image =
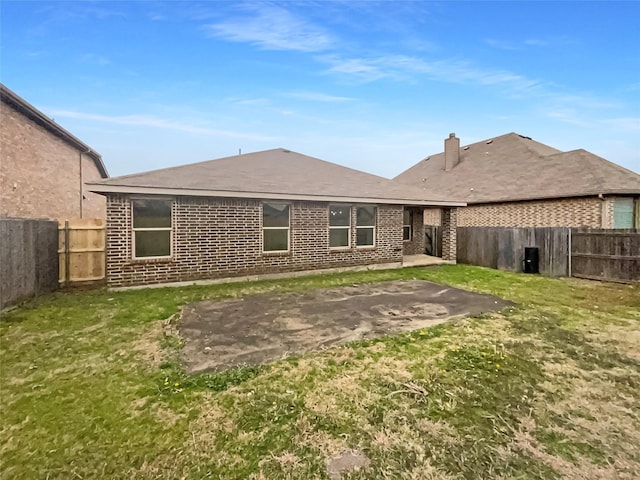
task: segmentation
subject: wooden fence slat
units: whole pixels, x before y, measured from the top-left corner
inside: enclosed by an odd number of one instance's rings
[[[572,269],[573,275],[577,277],[623,282],[640,281],[640,230],[624,230],[626,231],[600,229],[596,230],[576,231],[573,235],[573,240],[571,251],[573,265]]]
[[[566,276],[568,272],[568,236],[569,230],[565,228],[468,227],[457,227],[458,262],[511,271],[522,272],[524,264],[524,247],[536,247],[540,249],[539,264],[540,272],[547,275],[558,276]]]
[[[106,243],[105,239],[106,231],[103,219],[83,219],[60,222],[59,235],[60,246],[58,251],[60,256],[60,269],[59,282],[67,286],[73,284],[103,280],[106,272]]]
[[[575,258],[581,257],[590,258],[611,259],[614,260],[635,260],[639,257],[628,255],[611,255],[592,253],[572,253],[572,257]]]
[[[457,227],[458,262],[512,271],[523,272],[524,247],[539,247],[539,273],[551,276],[564,276],[568,275],[614,281],[640,281],[640,230],[584,230],[559,227],[533,228],[485,227]]]

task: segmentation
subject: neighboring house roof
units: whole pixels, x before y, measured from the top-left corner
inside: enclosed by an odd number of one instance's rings
[[[421,185],[439,195],[460,198],[469,203],[484,203],[597,195],[602,194],[640,194],[640,175],[582,149],[563,152],[514,132],[491,139],[482,141],[460,148],[459,163],[448,171],[444,171],[444,152],[426,158],[393,179],[412,186]]]
[[[0,97],[3,102],[9,105],[22,114],[54,135],[60,138],[66,142],[92,158],[102,178],[108,178],[108,173],[103,163],[101,155],[69,132],[59,125],[52,119],[48,117],[14,92],[0,82]]]
[[[464,202],[451,201],[451,196],[435,195],[423,188],[409,187],[388,179],[345,167],[284,149],[274,149],[130,175],[122,176],[88,184],[91,190],[98,193],[124,193],[227,197],[232,198],[250,198],[329,201],[448,206],[464,206]]]

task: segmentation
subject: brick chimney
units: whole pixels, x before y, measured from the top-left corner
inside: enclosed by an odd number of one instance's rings
[[[445,171],[449,171],[455,167],[459,163],[460,155],[460,139],[455,136],[455,133],[451,133],[448,138],[444,140],[444,153],[445,157],[444,168]]]

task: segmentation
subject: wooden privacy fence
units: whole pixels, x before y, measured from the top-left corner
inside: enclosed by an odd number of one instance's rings
[[[103,219],[62,220],[58,228],[59,281],[60,285],[65,286],[97,282],[105,280],[106,262],[105,235],[105,225]]]
[[[58,286],[58,241],[57,222],[46,220],[23,219],[15,218],[0,218],[0,309],[20,302],[31,297],[56,290]]]
[[[539,254],[539,272],[549,276],[572,276],[602,280],[628,282],[640,280],[640,230],[575,229],[558,227],[540,228],[476,227],[457,227],[457,262],[511,271],[522,272],[524,265],[525,247],[537,247]]]
[[[628,281],[640,281],[640,230],[606,230],[573,230],[571,238],[571,276],[601,280]]]
[[[457,227],[457,258],[459,262],[489,267],[497,269],[521,272],[523,271],[524,252],[526,247],[539,247],[539,267],[540,273],[550,276],[568,276],[569,257],[569,228],[516,228],[494,227]]]

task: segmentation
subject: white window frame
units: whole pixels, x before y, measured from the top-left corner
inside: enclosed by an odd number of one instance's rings
[[[378,205],[360,205],[356,207],[356,248],[375,248],[376,246],[377,217],[378,213]],[[357,213],[359,208],[374,208],[374,226],[359,226],[357,223]],[[372,235],[373,243],[365,245],[358,245],[357,240],[357,234],[359,229],[372,229]]]
[[[291,248],[291,210],[292,212],[291,204],[286,202],[279,202],[262,202],[261,223],[262,221],[262,250],[263,254],[276,254],[289,253]],[[284,205],[288,206],[288,227],[264,227],[264,205]],[[265,250],[264,239],[264,230],[287,230],[287,250]]]
[[[403,212],[403,241],[406,242],[411,242],[412,240],[413,228],[412,229],[413,217],[413,213],[412,211],[408,209],[404,209]],[[409,224],[405,224],[405,212],[409,212]],[[408,238],[405,238],[404,231],[405,233],[405,229],[408,229],[409,235],[408,233]]]
[[[330,204],[328,209],[329,221],[329,248],[332,250],[342,250],[351,248],[352,222],[352,209],[351,205],[339,204]],[[348,211],[349,225],[345,226],[331,226],[331,213],[332,207],[343,207],[349,210]],[[347,236],[348,241],[347,245],[343,246],[331,246],[331,230],[347,230],[348,235]]]
[[[613,208],[612,225],[613,229],[617,229],[634,228],[636,224],[635,213],[636,215],[636,202],[633,197],[615,197],[613,200]],[[619,221],[621,207],[624,207],[624,213],[630,215],[630,221],[629,226],[622,226],[616,221]]]
[[[141,260],[146,260],[169,259],[173,257],[173,236],[174,214],[173,210],[174,202],[172,198],[159,198],[137,197],[131,199],[130,203],[131,221],[131,225],[132,259]],[[165,227],[139,228],[134,227],[134,222],[135,218],[134,211],[134,203],[137,201],[162,201],[170,203],[170,217],[171,227]],[[169,255],[157,256],[136,256],[136,232],[142,232],[145,231],[169,231]]]

